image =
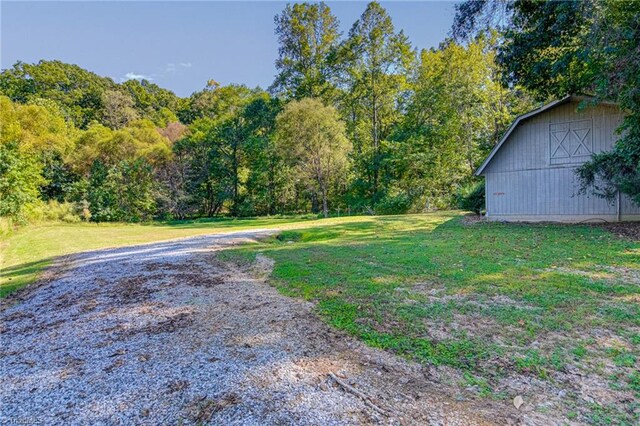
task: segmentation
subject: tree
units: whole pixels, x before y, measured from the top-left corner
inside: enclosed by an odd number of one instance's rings
[[[512,0],[468,0],[456,3],[455,8],[456,12],[451,30],[451,34],[456,42],[462,42],[472,40],[482,33],[496,31],[502,33],[510,23]]]
[[[89,177],[86,192],[82,197],[88,201],[92,221],[120,221],[137,222],[151,219],[156,212],[156,197],[157,183],[153,178],[153,170],[149,163],[140,158],[135,160],[124,160],[112,166],[108,166],[99,161],[93,163]]]
[[[184,101],[177,114],[181,122],[188,125],[200,118],[209,118],[220,120],[230,117],[237,113],[248,102],[255,96],[263,91],[258,88],[252,90],[243,85],[235,85],[221,86],[215,81],[211,79],[205,89],[201,91],[193,93],[188,99]]]
[[[139,120],[132,123],[127,127],[117,130],[112,130],[102,125],[95,123],[79,136],[76,142],[76,147],[68,156],[68,161],[77,173],[87,175],[96,160],[108,166],[114,166],[123,161],[142,159],[154,166],[163,164],[171,159],[171,142],[159,133],[153,123],[147,120]]]
[[[155,84],[143,79],[144,80],[128,80],[121,85],[124,90],[132,98],[135,109],[140,117],[152,120],[157,126],[164,127],[170,122],[179,121],[175,113],[179,110],[181,99],[172,92],[162,88]]]
[[[56,105],[49,101],[38,99],[33,100],[36,104],[22,105],[11,102],[6,96],[0,96],[0,157],[0,216],[9,216],[21,221],[24,208],[29,204],[38,200],[41,190],[53,188],[62,182],[55,180],[58,176],[54,174],[47,174],[48,180],[43,175],[44,165],[48,165],[48,158],[59,156],[71,150],[74,129],[66,123]]]
[[[316,99],[305,99],[300,101],[291,101],[277,118],[276,142],[279,150],[296,170],[303,181],[321,195],[323,212],[324,216],[328,217],[328,192],[334,183],[345,179],[345,173],[348,166],[348,155],[352,148],[351,144],[345,136],[345,128],[335,108],[323,105],[321,101]]]
[[[112,130],[102,125],[95,123],[82,133],[76,142],[76,148],[67,157],[67,162],[80,177],[80,181],[74,185],[72,200],[78,202],[88,202],[92,221],[137,221],[150,219],[157,211],[157,199],[161,198],[162,192],[160,177],[170,164],[173,158],[171,141],[162,135],[150,120],[138,120],[121,129]]]
[[[133,107],[134,103],[130,96],[116,90],[108,90],[103,93],[103,102],[104,106],[102,115],[102,123],[111,128],[112,129],[119,129],[124,127],[131,122],[137,119],[138,115],[136,111]]]
[[[394,132],[392,145],[394,154],[387,161],[391,164],[395,174],[395,186],[415,202],[419,201],[424,206],[444,207],[450,204],[458,186],[469,183],[475,170],[500,138],[514,116],[527,110],[531,104],[518,90],[510,90],[502,87],[492,38],[481,36],[466,46],[462,46],[451,41],[442,44],[440,48],[422,51],[406,113]]]
[[[344,82],[346,94],[342,100],[341,105],[343,116],[347,122],[348,133],[354,145],[355,153],[356,173],[362,180],[363,192],[362,196],[374,202],[381,198],[381,169],[384,157],[383,143],[400,117],[403,97],[407,88],[407,78],[414,60],[414,55],[406,36],[401,32],[395,33],[391,18],[378,2],[372,2],[351,29],[347,39],[343,44],[339,55],[343,68],[342,78]]]
[[[618,2],[609,0],[604,2],[603,14],[595,23],[591,40],[598,47],[595,60],[601,64],[599,72],[594,73],[599,94],[601,98],[617,99],[621,108],[628,113],[620,129],[622,136],[611,151],[594,155],[590,161],[578,169],[578,176],[581,180],[583,190],[590,190],[612,201],[617,191],[626,194],[640,206],[640,90],[640,56],[638,48],[640,37],[640,2]]]
[[[512,12],[511,23],[505,33],[505,41],[501,47],[499,59],[505,70],[505,75],[508,83],[519,83],[532,89],[540,100],[546,100],[570,94],[585,92],[594,92],[596,73],[600,67],[593,63],[589,64],[590,49],[594,47],[590,42],[588,35],[594,23],[595,2],[591,0],[576,2],[567,1],[549,2],[515,2],[511,7]]]
[[[62,108],[64,113],[77,127],[84,128],[91,122],[100,118],[102,107],[102,93],[108,89],[114,89],[118,86],[109,78],[101,77],[78,66],[57,61],[47,61],[43,60],[35,64],[17,63],[11,68],[3,71],[0,75],[0,92],[9,97],[15,102],[26,103],[36,98],[44,98],[54,101]]]
[[[217,212],[222,208],[222,203],[230,200],[229,212],[234,216],[239,215],[244,196],[244,187],[248,167],[246,153],[251,131],[247,117],[244,113],[246,106],[255,100],[269,95],[257,89],[251,90],[244,86],[220,86],[215,82],[211,82],[208,89],[192,97],[192,117],[202,116],[192,122],[192,130],[188,143],[182,144],[180,148],[193,152],[199,151],[206,152],[207,161],[193,157],[194,163],[194,171],[198,170],[197,180],[202,182],[208,189],[201,195],[210,207],[204,210],[212,213],[211,207]]]
[[[282,13],[275,17],[276,33],[280,45],[278,58],[275,63],[278,73],[271,89],[275,92],[283,95],[287,98],[300,99],[307,97],[316,97],[328,100],[334,96],[335,88],[333,83],[335,68],[329,58],[339,43],[339,22],[330,9],[324,2],[310,4],[304,3],[288,4]]]
[[[211,118],[199,118],[191,124],[189,134],[174,145],[174,154],[182,165],[185,193],[189,195],[183,200],[183,210],[192,213],[199,213],[208,217],[213,216],[221,211],[225,202],[229,198],[230,190],[228,173],[220,160],[220,156],[217,150],[216,137],[216,121]]]
[[[272,98],[266,95],[258,97],[246,106],[243,112],[248,138],[245,145],[248,175],[246,179],[246,198],[243,210],[255,214],[274,214],[279,211],[285,211],[285,207],[291,197],[292,179],[289,169],[285,163],[283,157],[273,142],[276,124],[276,117],[282,110],[281,101],[276,98]]]
[[[540,101],[576,93],[590,93],[596,95],[596,100],[616,100],[622,109],[628,112],[620,131],[622,136],[611,151],[594,155],[592,159],[576,170],[584,191],[591,190],[596,194],[611,199],[619,192],[625,193],[640,204],[640,97],[638,90],[640,83],[640,57],[638,53],[638,41],[640,37],[640,1],[590,0],[578,2],[562,1],[511,1],[505,1],[509,14],[499,59],[505,70],[505,83],[522,85],[536,95]],[[489,13],[489,2],[482,2],[482,7],[468,7],[463,19],[457,20],[453,30],[464,21],[468,31],[473,28],[475,17]]]
[[[42,166],[35,161],[35,158],[27,156],[20,152],[17,142],[0,143],[0,216],[6,216],[19,220],[23,219],[22,213],[25,206],[36,201],[39,195],[39,186],[45,183],[41,173]]]

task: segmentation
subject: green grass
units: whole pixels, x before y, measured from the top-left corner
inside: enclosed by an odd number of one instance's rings
[[[271,281],[285,295],[314,301],[318,312],[326,322],[372,345],[423,363],[448,366],[461,373],[460,386],[473,389],[482,397],[507,398],[508,379],[515,374],[524,379],[551,381],[560,386],[558,373],[577,370],[602,376],[604,383],[610,383],[610,392],[620,392],[619,402],[629,394],[640,396],[640,378],[637,374],[640,346],[640,244],[623,240],[596,226],[539,225],[486,223],[465,224],[457,211],[433,214],[373,217],[356,217],[315,220],[306,218],[218,220],[132,225],[59,224],[25,228],[8,237],[0,251],[4,257],[0,291],[4,294],[32,281],[55,256],[93,249],[250,228],[279,228],[284,231],[259,243],[237,247],[220,254],[224,260],[250,264],[259,253],[275,260]],[[588,404],[569,390],[564,417],[597,424],[638,424],[638,406]]]
[[[366,222],[337,224],[331,227],[299,229],[294,233],[289,232],[256,245],[244,246],[222,253],[223,258],[240,263],[252,262],[257,252],[276,260],[271,280],[283,294],[317,302],[317,310],[328,323],[357,337],[369,344],[424,363],[450,366],[465,372],[465,380],[485,395],[499,382],[514,373],[548,381],[569,365],[589,371],[589,365],[609,360],[625,379],[624,389],[637,389],[637,376],[632,373],[640,353],[637,334],[640,327],[640,284],[631,280],[624,271],[640,271],[640,244],[623,240],[600,228],[586,225],[516,224],[482,223],[466,225],[457,212],[434,214],[378,217]],[[617,336],[627,349],[612,350],[594,338],[600,329]],[[637,421],[637,414],[623,412],[624,421]]]
[[[370,220],[370,218],[357,216],[320,220],[310,216],[285,217],[234,219],[223,218],[143,224],[105,224],[83,223],[74,224],[56,223],[26,226],[11,233],[5,230],[1,236],[0,249],[0,298],[33,282],[52,261],[55,257],[90,250],[138,244],[190,236],[259,228],[293,228],[313,224],[317,226],[329,226],[335,224]]]

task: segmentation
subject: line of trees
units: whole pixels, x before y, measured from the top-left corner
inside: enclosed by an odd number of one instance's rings
[[[532,70],[545,70],[546,63],[535,59],[556,50],[544,48],[557,42],[549,28],[547,10],[536,2],[464,2],[459,6],[451,37],[437,48],[417,51],[379,3],[371,2],[346,34],[340,33],[338,20],[325,3],[299,3],[288,5],[274,20],[279,44],[276,79],[268,91],[239,85],[222,86],[212,79],[205,88],[184,99],[148,81],[131,80],[120,84],[73,65],[51,60],[32,64],[18,63],[0,74],[0,215],[21,219],[42,203],[63,203],[83,218],[96,221],[141,221],[156,218],[187,218],[219,215],[246,216],[311,212],[327,214],[329,209],[394,213],[449,207],[460,191],[474,184],[473,172],[515,116],[564,91],[582,88],[593,74],[580,73],[578,53],[565,69],[552,62],[553,75],[532,81]],[[575,2],[566,19],[574,23],[583,11]],[[625,10],[608,19],[620,20],[633,18]],[[585,169],[586,179],[601,172],[597,169]],[[637,86],[635,92],[626,92],[634,109]],[[533,44],[531,33],[547,37]],[[626,71],[625,82],[640,75]],[[619,62],[604,62],[601,66],[615,68]],[[498,12],[509,17],[506,21],[496,19]],[[607,165],[610,159],[594,160]],[[610,4],[608,0],[592,2]]]

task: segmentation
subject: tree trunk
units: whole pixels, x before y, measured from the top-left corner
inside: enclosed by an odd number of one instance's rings
[[[233,191],[233,208],[232,215],[237,217],[238,213],[238,188],[239,184],[238,169],[238,155],[237,140],[233,147],[233,183],[234,186]]]
[[[326,188],[322,188],[322,198],[323,210],[323,214],[325,218],[328,218],[328,207],[327,196],[327,192]]]
[[[373,161],[373,191],[374,197],[378,190],[378,186],[379,172],[378,168],[379,152],[379,148],[378,121],[378,112],[376,92],[375,78],[372,72],[372,128],[373,150],[374,154]]]

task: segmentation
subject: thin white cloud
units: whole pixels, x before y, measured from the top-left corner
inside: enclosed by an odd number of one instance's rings
[[[154,79],[150,76],[142,74],[138,74],[133,72],[129,72],[127,73],[126,73],[124,78],[120,79],[123,81],[132,80],[148,80],[150,81]]]
[[[177,68],[191,68],[193,63],[189,62],[180,62],[178,63],[167,63],[165,67],[165,73],[171,73],[175,72]]]
[[[192,67],[192,62],[179,62],[175,63],[171,63],[166,63],[163,71],[159,71],[155,73],[149,75],[140,73],[130,72],[126,73],[125,76],[120,78],[120,82],[124,82],[128,80],[144,80],[153,81],[157,78],[162,78],[167,75],[174,73],[179,69],[188,68]]]

